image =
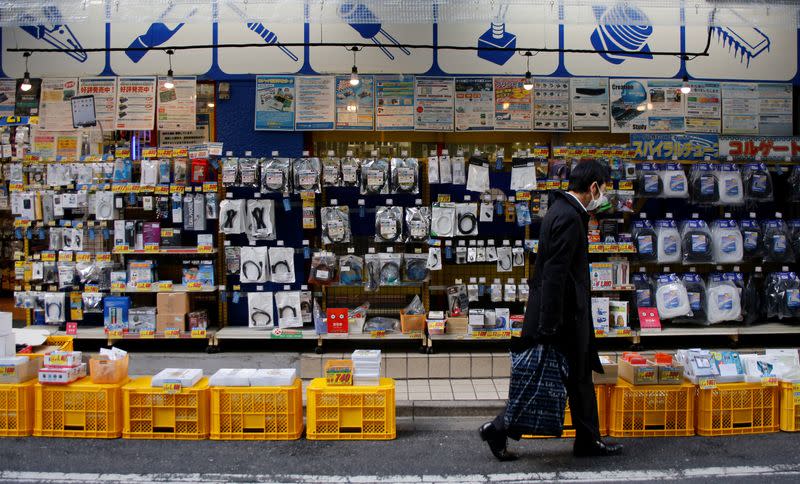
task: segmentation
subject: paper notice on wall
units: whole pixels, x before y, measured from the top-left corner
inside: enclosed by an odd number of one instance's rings
[[[268,130],[289,131],[294,129],[295,123],[295,76],[256,76],[255,103],[255,130]]]
[[[455,82],[455,125],[457,131],[469,131],[492,130],[494,123],[494,104],[493,79],[488,78],[458,78]]]
[[[95,103],[95,113],[97,121],[104,130],[113,130],[116,113],[117,87],[117,77],[94,77],[92,78],[83,78],[79,79],[79,85],[78,94],[82,96],[94,95]]]
[[[727,134],[758,134],[759,114],[760,103],[758,93],[758,85],[753,83],[721,83],[722,103],[722,133]]]
[[[682,80],[666,79],[662,80],[647,80],[648,112],[648,122],[647,131],[655,133],[679,133],[685,131],[685,97],[680,90],[682,86]]]
[[[15,108],[16,80],[14,79],[0,79],[0,116],[13,116]]]
[[[534,101],[534,130],[545,131],[569,131],[570,111],[570,80],[565,78],[535,78],[533,91]]]
[[[527,131],[531,129],[532,117],[532,92],[523,88],[524,78],[502,77],[494,77],[495,113],[494,125],[496,130],[518,130]]]
[[[77,78],[48,78],[42,80],[40,108],[40,126],[43,131],[64,131],[73,129],[71,105],[70,99],[76,95],[78,84]]]
[[[691,92],[686,97],[686,131],[692,133],[712,133],[719,134],[721,131],[721,121],[722,113],[720,84],[716,82],[691,81],[690,84]]]
[[[84,130],[74,130],[62,132],[49,131],[45,131],[38,127],[33,127],[31,135],[31,148],[33,153],[46,160],[54,160],[58,157],[66,161],[74,161],[79,159],[81,154],[81,142]]]
[[[192,132],[196,129],[197,97],[196,77],[188,76],[184,77],[174,77],[174,87],[168,90],[164,85],[167,77],[158,77],[158,96],[157,125],[159,130],[180,131]]]
[[[154,116],[156,104],[156,77],[120,77],[118,81],[117,110],[115,125],[117,130],[152,130],[154,126]]]
[[[32,129],[31,138],[31,147],[32,153],[44,159],[54,159],[56,155],[56,132],[46,132],[37,127]]]
[[[330,130],[334,128],[335,118],[335,78],[331,76],[299,76],[295,78],[296,86],[296,111],[295,130]]]
[[[435,77],[416,77],[415,82],[415,118],[414,122],[415,130],[424,131],[454,131],[454,99],[455,87],[453,78]]]
[[[414,130],[414,83],[413,76],[398,75],[400,76],[375,76],[376,104],[376,130]]]
[[[759,134],[769,136],[791,136],[793,124],[792,117],[792,93],[793,89],[791,84],[762,83],[758,85],[759,99]]]
[[[573,78],[570,83],[572,118],[572,131],[584,131],[605,132],[609,131],[609,115],[610,111],[609,102],[608,80],[604,78]]]
[[[336,129],[349,130],[372,130],[374,125],[374,80],[372,76],[361,76],[359,84],[355,86],[350,85],[350,76],[336,76]]]
[[[648,104],[647,81],[639,79],[609,79],[609,85],[611,104],[611,131],[617,133],[627,133],[646,132],[648,127]]]

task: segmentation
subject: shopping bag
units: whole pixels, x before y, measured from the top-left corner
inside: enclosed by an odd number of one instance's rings
[[[569,369],[566,358],[552,346],[540,344],[523,351],[511,354],[512,363],[509,396],[505,418],[505,424],[509,436],[517,438],[522,435],[553,436],[560,437],[562,433],[567,396],[566,383]]]

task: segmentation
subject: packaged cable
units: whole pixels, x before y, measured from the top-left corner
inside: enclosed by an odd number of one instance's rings
[[[158,184],[159,178],[159,160],[145,159],[141,161],[140,168],[140,185],[151,186]]]
[[[639,192],[642,197],[661,197],[663,190],[663,183],[656,165],[652,163],[642,163],[637,171],[638,177]]]
[[[82,300],[83,310],[84,314],[98,314],[103,312],[103,294],[95,292],[83,292],[82,295]]]
[[[665,220],[659,220],[655,223],[657,258],[658,263],[677,263],[681,261],[681,237],[676,222],[670,218]]]
[[[469,203],[460,203],[456,204],[456,215],[457,219],[456,228],[456,236],[478,236],[478,208],[477,204],[468,202]]]
[[[268,259],[270,263],[270,276],[271,282],[285,284],[291,284],[295,283],[295,279],[294,248],[290,247],[270,247],[268,250]]]
[[[247,213],[246,212],[246,200],[240,199],[225,199],[220,202],[220,231],[228,235],[237,234],[245,233]]]
[[[692,312],[686,288],[680,279],[674,274],[661,274],[656,280],[655,302],[661,320],[669,320],[684,316],[691,316]]]
[[[360,160],[351,156],[350,152],[346,157],[341,159],[341,186],[346,187],[355,187],[360,185]]]
[[[415,158],[391,158],[391,192],[397,194],[419,194],[419,161]]]
[[[646,220],[634,220],[632,226],[632,238],[637,251],[639,260],[646,261],[656,261],[658,253],[657,248],[657,235],[650,221]]]
[[[318,252],[313,255],[310,270],[308,282],[311,284],[328,285],[338,280],[338,273],[337,258],[335,254],[331,252]]]
[[[322,238],[324,244],[341,243],[349,243],[352,239],[352,235],[349,217],[349,207],[345,206],[332,206],[330,207],[322,207],[320,212],[322,229]]]
[[[731,281],[722,274],[712,274],[709,279],[709,284],[707,290],[707,319],[709,324],[715,324],[728,321],[741,321],[742,317],[742,313],[740,289]]]
[[[691,172],[692,201],[697,204],[704,205],[717,204],[720,200],[720,192],[718,175],[711,164],[707,163],[701,163],[693,166]]]
[[[512,165],[510,187],[511,191],[534,191],[537,187],[535,160],[534,158],[512,158]]]
[[[240,253],[241,266],[240,267],[240,282],[245,283],[264,283],[269,280],[268,247],[256,247],[246,246],[241,248]]]
[[[259,161],[254,158],[241,158],[238,160],[239,172],[239,182],[238,186],[243,187],[247,187],[258,188],[260,183],[259,172]]]
[[[742,261],[744,256],[744,243],[741,230],[738,225],[734,220],[726,219],[714,221],[711,226],[712,236],[712,243],[715,262],[722,264],[737,263]]]
[[[766,297],[767,317],[771,319],[776,319],[794,318],[800,316],[800,280],[795,272],[776,272],[768,275],[766,285]]]
[[[249,236],[258,239],[274,240],[276,238],[275,225],[275,211],[274,200],[266,199],[249,199],[247,202],[247,232]]]
[[[67,308],[65,301],[65,294],[58,292],[48,292],[44,294],[44,307],[45,323],[52,324],[57,324],[65,322]]]
[[[764,321],[766,314],[765,304],[763,294],[764,296],[765,279],[760,267],[757,267],[755,272],[751,274],[742,293],[742,307],[744,319],[743,320],[744,324],[748,326]]]
[[[781,219],[765,220],[763,226],[763,235],[764,261],[768,262],[789,263],[794,262],[794,254],[790,240],[788,228],[785,222]]]
[[[405,217],[407,240],[409,242],[423,242],[427,240],[430,234],[431,216],[431,209],[428,207],[407,207],[405,210]]]
[[[78,286],[79,282],[77,275],[76,266],[76,262],[58,262],[57,266],[58,268],[58,286],[59,290],[67,290],[72,288]]]
[[[390,191],[389,183],[390,175],[390,165],[388,161],[384,159],[371,159],[363,162],[361,168],[361,195],[376,194],[388,194]]]
[[[239,274],[241,265],[241,247],[235,246],[225,246],[225,259],[226,269],[228,274]]]
[[[375,242],[389,243],[400,242],[403,240],[403,207],[395,206],[380,206],[376,208],[376,216],[375,227],[376,231]]]
[[[706,308],[707,304],[706,291],[706,286],[701,276],[695,273],[686,273],[680,278],[686,288],[689,299],[690,307],[693,315],[682,318],[678,318],[675,322],[707,323],[707,313]]]
[[[367,254],[365,257],[365,273],[366,277],[365,282],[365,291],[377,291],[380,285],[380,277],[379,277],[381,266],[380,258],[378,254]]]
[[[790,199],[793,201],[800,201],[800,166],[794,165],[792,169],[791,173],[787,180],[789,185],[790,195]]]
[[[398,285],[401,283],[402,265],[403,255],[395,253],[379,253],[380,267],[378,274],[379,286],[389,286]]]
[[[454,203],[437,203],[432,206],[431,229],[431,236],[435,238],[449,238],[454,237],[456,232],[455,228],[456,224],[456,207]]]
[[[115,211],[114,200],[115,196],[113,192],[109,191],[99,191],[94,194],[95,210],[95,216],[96,220],[113,220]]]
[[[222,159],[222,182],[224,187],[235,187],[239,182],[239,162],[238,158],[230,157]]]
[[[265,193],[277,193],[285,195],[289,194],[291,190],[291,176],[292,160],[288,158],[272,158],[270,159],[262,159],[260,163],[261,169],[261,191]]]
[[[412,254],[408,253],[403,256],[403,270],[404,280],[408,282],[424,282],[428,280],[430,272],[427,266],[428,258],[428,254]]]
[[[248,324],[250,328],[257,328],[270,329],[274,327],[273,298],[273,293],[269,292],[247,292],[248,306]]]
[[[294,328],[303,327],[301,301],[301,295],[299,291],[285,291],[281,292],[276,292],[274,296],[276,305],[278,309],[278,324],[280,328]]]
[[[744,219],[739,222],[739,226],[742,234],[744,258],[749,260],[763,257],[763,232],[760,222],[754,219]]]
[[[697,219],[683,221],[681,228],[682,247],[683,259],[685,263],[709,263],[713,262],[714,248],[710,230],[705,221]]]
[[[743,176],[746,200],[751,201],[773,201],[773,181],[766,164],[762,163],[749,163],[743,167]]]
[[[719,197],[718,204],[722,206],[739,205],[744,204],[744,185],[741,172],[737,166],[732,164],[723,164],[716,167],[717,169],[716,173],[719,181]]]
[[[686,174],[681,165],[677,163],[669,163],[660,168],[658,173],[662,183],[662,192],[661,196],[664,198],[689,198],[688,182]]]
[[[341,163],[341,159],[334,157],[327,157],[322,160],[322,182],[325,187],[336,187],[340,186],[342,178]]]
[[[482,155],[480,156],[474,155],[470,157],[468,165],[468,176],[466,189],[473,192],[484,193],[490,190],[490,182],[489,163],[487,158]]]
[[[293,183],[295,193],[299,194],[305,192],[321,193],[321,176],[322,166],[319,158],[313,157],[305,157],[294,160],[293,165],[293,172],[294,176]]]
[[[339,258],[339,267],[340,285],[351,286],[360,286],[363,282],[363,276],[364,260],[362,257],[354,255],[344,255]]]
[[[497,272],[512,272],[514,265],[514,260],[512,247],[506,246],[502,246],[497,248]]]
[[[788,228],[790,236],[790,243],[795,255],[800,254],[800,219],[793,219],[788,222]]]

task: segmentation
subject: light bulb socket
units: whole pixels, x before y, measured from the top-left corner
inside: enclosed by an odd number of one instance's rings
[[[532,75],[530,71],[525,72],[525,78],[523,84],[523,88],[526,90],[532,90],[534,86],[533,84]]]
[[[32,87],[32,85],[29,72],[27,70],[24,74],[22,82],[20,85],[20,90],[24,92],[25,92],[29,91]]]

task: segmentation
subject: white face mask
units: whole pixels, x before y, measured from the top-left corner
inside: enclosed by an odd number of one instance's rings
[[[596,199],[593,197],[586,207],[586,211],[592,211],[596,210],[604,205],[608,203],[608,199],[606,195],[600,190],[599,183],[598,186],[598,191],[600,194],[598,198]]]

